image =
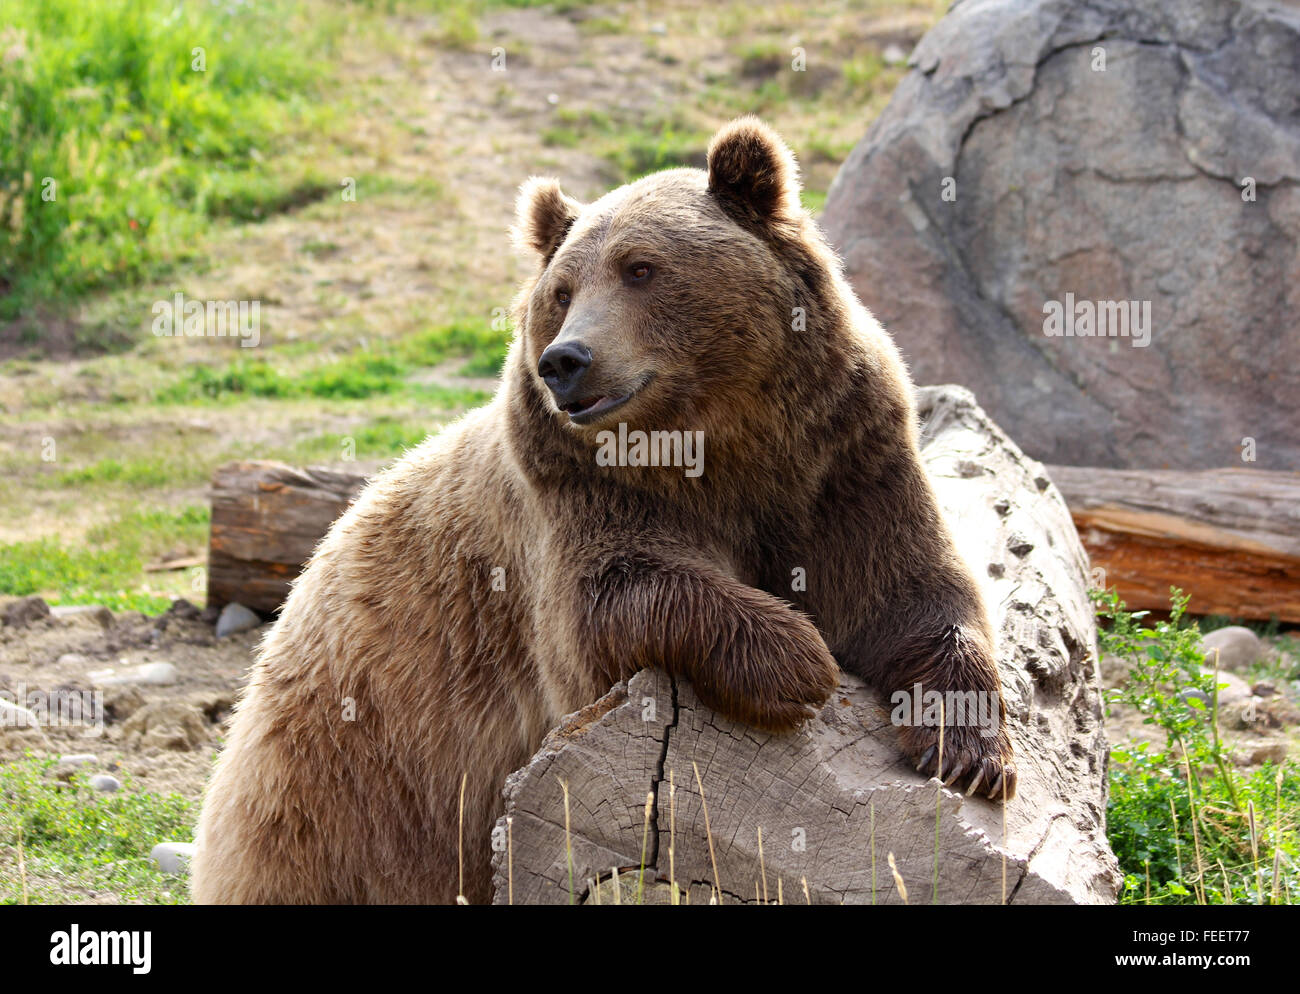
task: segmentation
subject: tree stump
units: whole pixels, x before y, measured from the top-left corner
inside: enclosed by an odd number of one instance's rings
[[[1019,775],[1019,794],[1005,806],[964,796],[914,772],[898,751],[889,701],[850,675],[819,715],[793,734],[769,735],[725,719],[700,704],[688,682],[645,669],[554,729],[529,764],[507,778],[506,811],[493,837],[495,903],[913,903],[1109,903],[1116,897],[1121,877],[1105,837],[1107,749],[1097,668],[1094,614],[1087,595],[1088,562],[1063,499],[1040,464],[1028,459],[959,386],[919,389],[926,466],[960,548],[980,579],[999,634],[998,658]]]

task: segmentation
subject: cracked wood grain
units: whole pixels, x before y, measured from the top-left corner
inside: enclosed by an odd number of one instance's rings
[[[787,903],[902,903],[886,860],[892,854],[913,903],[1106,903],[1114,900],[1120,876],[1104,835],[1106,749],[1096,668],[1094,619],[1086,591],[1087,561],[1064,502],[1041,465],[1026,458],[960,387],[920,389],[925,464],[960,546],[985,588],[999,634],[999,662],[1021,774],[1020,793],[1007,807],[1004,833],[1002,807],[925,782],[900,758],[886,700],[853,676],[844,675],[838,692],[816,718],[791,735],[768,735],[726,719],[699,703],[689,683],[654,670],[641,671],[595,705],[567,718],[528,765],[510,777],[504,790],[513,848],[494,854],[495,902],[506,903],[512,876],[514,903],[614,903],[615,887],[623,904],[636,899],[646,794],[654,796],[642,900],[668,904],[673,882],[689,903],[752,903],[781,898]],[[698,764],[718,866],[714,871],[693,764]],[[565,838],[561,780],[569,785],[571,833]]]

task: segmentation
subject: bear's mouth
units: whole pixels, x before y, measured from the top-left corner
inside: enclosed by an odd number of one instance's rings
[[[561,410],[569,415],[572,422],[577,424],[584,425],[605,414],[621,406],[631,399],[633,394],[629,393],[618,397],[600,396],[581,399],[561,406]]]
[[[571,423],[578,425],[587,425],[624,405],[643,390],[655,378],[652,372],[643,376],[632,390],[625,394],[617,396],[605,395],[596,395],[580,399],[560,406],[560,410],[569,415]]]

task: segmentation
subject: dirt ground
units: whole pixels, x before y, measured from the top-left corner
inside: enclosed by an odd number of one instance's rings
[[[158,793],[177,793],[194,801],[200,797],[236,694],[245,682],[261,630],[255,630],[216,639],[212,620],[188,602],[177,602],[170,611],[153,619],[131,611],[115,615],[105,609],[80,609],[61,618],[53,616],[18,625],[0,625],[0,691],[7,700],[36,705],[33,712],[59,699],[63,719],[49,721],[41,732],[19,727],[0,728],[0,763],[21,758],[29,750],[41,755],[94,754],[98,761],[81,772],[129,773],[143,789]],[[175,683],[128,682],[141,665],[166,662],[175,668]],[[89,713],[77,706],[90,701]]]
[[[49,723],[43,731],[0,727],[0,764],[20,758],[29,750],[41,755],[93,754],[97,761],[81,772],[128,773],[141,788],[158,793],[177,793],[194,802],[201,797],[213,760],[220,748],[233,703],[244,685],[265,626],[219,639],[214,632],[215,614],[178,600],[170,611],[153,619],[134,612],[114,614],[103,608],[56,609],[56,614],[0,626],[0,691],[7,700],[49,702],[54,694],[91,694],[91,712],[68,724]],[[1281,757],[1295,747],[1297,713],[1294,688],[1283,684],[1276,695],[1256,700],[1253,721],[1241,720],[1242,706],[1224,706],[1223,734],[1243,766]],[[1111,742],[1160,740],[1162,733],[1143,723],[1141,713],[1115,706],[1107,723]],[[141,666],[169,662],[175,669],[175,681],[167,683],[131,682]],[[1110,660],[1102,666],[1103,684],[1109,689],[1122,681],[1123,666]],[[0,612],[17,600],[0,598]],[[66,768],[55,768],[53,776],[66,775]]]

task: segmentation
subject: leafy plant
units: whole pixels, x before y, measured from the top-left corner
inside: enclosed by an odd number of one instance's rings
[[[1146,743],[1116,745],[1111,752],[1108,835],[1125,874],[1123,903],[1289,903],[1300,888],[1295,821],[1300,808],[1300,784],[1293,764],[1267,764],[1248,774],[1237,771],[1219,733],[1218,689],[1214,676],[1201,671],[1205,660],[1199,629],[1186,621],[1187,597],[1174,588],[1169,617],[1143,624],[1149,612],[1129,612],[1114,592],[1093,594],[1101,621],[1100,651],[1129,661],[1128,679],[1109,694],[1110,702],[1134,708],[1166,735],[1163,748]]]

